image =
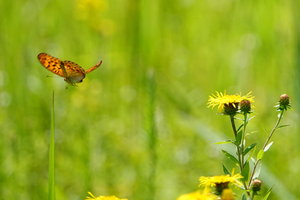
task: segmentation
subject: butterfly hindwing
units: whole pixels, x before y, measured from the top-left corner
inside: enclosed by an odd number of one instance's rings
[[[82,82],[82,79],[85,78],[85,73],[84,69],[77,64],[71,61],[63,61],[64,67],[66,71],[66,80],[67,78],[70,82],[75,83]]]

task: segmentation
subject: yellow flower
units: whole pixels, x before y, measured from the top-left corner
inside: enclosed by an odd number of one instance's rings
[[[128,200],[126,199],[120,199],[114,196],[102,196],[96,197],[90,192],[87,193],[92,197],[86,197],[86,199],[84,200],[93,200],[91,199],[98,200]]]
[[[109,10],[109,1],[107,0],[78,0],[73,2],[75,2],[75,8],[73,9],[74,13],[74,17],[82,21],[86,21],[87,24],[96,31],[99,32],[105,36],[109,36],[113,34],[114,33],[116,28],[115,24],[112,20],[107,18],[106,16]]]
[[[248,94],[241,97],[241,100],[247,101],[247,100],[251,102],[254,102],[253,98],[254,100],[254,96],[251,95],[252,92],[249,92]]]
[[[231,175],[227,174],[228,175],[215,176],[211,177],[207,177],[201,176],[199,179],[200,182],[199,187],[202,186],[206,188],[215,187],[217,194],[221,194],[222,190],[228,188],[229,183],[230,184],[236,184],[236,185],[241,187],[242,185],[242,184],[238,179],[244,178],[243,177],[243,176],[239,174],[234,174],[234,170],[233,170]]]
[[[239,104],[242,100],[245,101],[254,102],[253,99],[254,98],[251,94],[251,92],[250,91],[247,95],[241,96],[241,94],[231,95],[227,95],[225,90],[224,94],[220,92],[216,92],[216,95],[212,94],[212,96],[209,96],[208,105],[208,107],[212,107],[212,109],[216,106],[218,106],[219,111],[224,113],[225,114],[232,115],[236,114],[238,110]]]
[[[209,192],[210,191],[206,189],[202,192],[198,191],[191,193],[182,195],[177,198],[177,200],[216,200],[217,198],[217,196]]]
[[[232,190],[230,189],[225,189],[222,191],[221,200],[234,200],[234,196]]]

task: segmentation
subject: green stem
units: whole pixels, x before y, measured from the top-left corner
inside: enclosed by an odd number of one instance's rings
[[[49,155],[49,188],[48,200],[55,200],[55,178],[54,161],[55,157],[54,156],[55,138],[55,134],[54,129],[55,129],[54,122],[54,90],[53,92],[52,107],[51,124],[50,142]]]
[[[277,121],[269,136],[266,141],[262,149],[264,151],[270,140],[273,134],[277,128],[283,116],[283,114],[284,110],[281,110],[281,113],[280,113]],[[257,166],[261,159],[260,159],[256,161],[252,172],[250,180],[248,186],[249,187],[251,186],[252,180]]]
[[[241,144],[242,158],[242,162],[244,165],[244,151],[245,145],[244,143],[246,130],[247,122],[247,113],[244,113],[244,123],[242,137]]]
[[[234,134],[236,140],[237,137],[237,133],[234,121],[234,116],[232,115],[230,115],[230,118],[232,127]]]
[[[149,95],[149,106],[148,104],[149,112],[148,118],[149,124],[149,132],[148,130],[149,136],[149,150],[151,166],[152,169],[149,178],[149,188],[150,194],[149,192],[148,199],[150,200],[154,199],[156,191],[155,184],[156,178],[157,158],[156,146],[157,140],[157,132],[155,118],[155,109],[156,91],[156,87],[155,89],[156,84],[155,79],[155,75],[153,70],[152,70],[148,72],[148,86],[147,90]]]
[[[254,200],[254,196],[255,196],[254,192],[252,192],[251,199],[252,200]]]
[[[231,123],[235,138],[235,142],[237,139],[237,132],[234,120],[234,116],[232,115],[230,115]],[[243,166],[241,162],[241,155],[240,148],[237,147],[238,157],[238,158],[240,169],[241,172],[243,168]]]
[[[282,118],[284,110],[283,109],[279,115],[277,122],[270,134],[262,149],[263,150],[264,150],[269,142],[270,139],[278,126]]]
[[[234,116],[232,115],[230,115],[230,118],[232,127],[235,137],[235,142],[237,139],[237,132],[234,120]],[[239,147],[237,147],[238,157],[239,165],[240,169],[240,173],[242,172],[243,168],[243,163],[240,161],[242,161],[241,158],[242,156],[241,151]],[[247,186],[244,180],[243,183],[243,184],[245,188],[245,190],[247,190]],[[250,194],[251,193],[247,192],[248,196],[250,196]]]

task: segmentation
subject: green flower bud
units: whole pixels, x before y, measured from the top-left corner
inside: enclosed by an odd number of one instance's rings
[[[286,94],[282,94],[279,99],[279,101],[280,105],[285,106],[289,105],[290,101],[289,103],[289,96]]]
[[[250,115],[251,111],[251,102],[248,100],[242,100],[240,103],[240,109],[242,113],[249,113]]]
[[[276,107],[278,108],[276,109],[280,111],[283,110],[287,110],[287,108],[291,109],[290,100],[289,96],[286,94],[282,94],[279,98],[279,103]]]
[[[254,192],[257,192],[261,190],[262,185],[262,181],[258,179],[254,179],[252,183],[252,186],[251,187]]]

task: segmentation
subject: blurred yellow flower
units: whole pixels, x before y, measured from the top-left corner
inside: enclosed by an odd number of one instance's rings
[[[206,189],[207,190],[201,191],[203,192],[198,191],[191,193],[182,195],[177,198],[177,200],[216,200],[218,197],[215,195],[211,193]]]
[[[205,188],[218,186],[218,185],[222,184],[228,186],[228,184],[235,184],[239,186],[242,186],[242,184],[238,179],[244,178],[243,177],[243,176],[239,174],[234,174],[234,169],[231,175],[223,175],[219,176],[207,177],[201,176],[199,179],[200,182],[199,187],[202,186],[206,187]]]
[[[84,200],[93,200],[91,199],[98,200],[128,200],[126,199],[120,199],[114,196],[102,196],[96,197],[90,192],[87,193],[91,196],[90,197],[86,197],[86,199]]]
[[[90,15],[103,12],[108,8],[108,4],[106,0],[77,0],[76,9],[76,15],[74,15],[80,19],[87,19],[88,16],[93,17]],[[92,16],[95,17],[95,16],[96,15]]]
[[[250,91],[247,95],[241,96],[241,94],[231,95],[227,95],[225,90],[224,94],[220,92],[216,92],[216,95],[212,94],[212,96],[209,96],[208,104],[208,108],[212,106],[212,110],[215,106],[218,106],[219,111],[222,112],[225,105],[226,106],[232,106],[232,107],[237,109],[239,104],[242,100],[246,101],[247,100],[251,102],[254,102],[253,98],[255,98],[251,95],[251,92]]]
[[[234,200],[234,198],[233,191],[230,189],[225,189],[222,191],[221,200]]]
[[[82,21],[86,21],[88,25],[96,31],[99,32],[105,36],[109,36],[113,34],[115,30],[115,24],[112,20],[105,17],[108,11],[109,5],[109,1],[105,0],[77,0],[75,3],[74,15],[77,19]]]

